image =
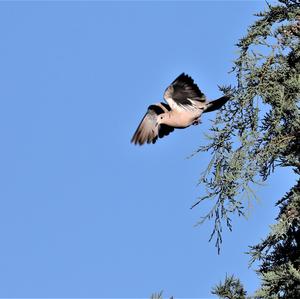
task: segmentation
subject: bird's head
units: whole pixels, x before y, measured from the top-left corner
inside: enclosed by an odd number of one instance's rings
[[[163,123],[165,116],[163,115],[158,115],[156,125],[157,126],[162,123]]]

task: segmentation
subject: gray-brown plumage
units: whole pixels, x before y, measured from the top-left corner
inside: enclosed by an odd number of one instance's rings
[[[191,77],[183,73],[177,77],[164,92],[164,98],[167,103],[158,103],[149,106],[147,111],[134,134],[131,140],[132,143],[142,145],[145,143],[155,143],[157,139],[166,136],[176,128],[186,128],[193,124],[196,125],[200,123],[200,116],[204,113],[213,111],[219,109],[226,103],[230,96],[224,96],[214,101],[208,102],[204,94],[200,90]]]

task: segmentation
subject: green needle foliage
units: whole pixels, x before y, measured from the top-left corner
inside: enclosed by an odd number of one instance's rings
[[[163,299],[163,291],[158,292],[160,293],[155,293],[151,295],[150,299]],[[172,295],[170,298],[170,299],[174,299]]]
[[[273,226],[269,234],[260,244],[251,247],[250,253],[252,257],[252,262],[258,259],[261,263],[258,273],[262,280],[261,288],[256,293],[256,298],[269,298],[276,295],[276,298],[300,298],[300,179],[297,183],[277,204],[280,208],[280,212],[277,218],[277,223]]]
[[[210,238],[215,238],[218,251],[222,240],[222,227],[225,223],[231,231],[232,227],[232,214],[243,215],[249,200],[255,198],[255,194],[252,190],[253,185],[265,181],[272,172],[278,167],[291,167],[295,173],[300,174],[300,116],[299,109],[300,87],[300,0],[280,0],[278,5],[269,5],[267,10],[257,14],[258,20],[248,28],[247,35],[238,42],[239,56],[235,61],[232,71],[237,79],[237,85],[233,87],[219,87],[223,92],[232,96],[230,100],[219,112],[212,126],[208,144],[199,148],[198,152],[209,151],[212,157],[207,169],[200,178],[200,185],[205,187],[207,193],[195,203],[193,207],[205,200],[210,199],[214,203],[211,209],[198,223],[201,223],[208,219],[214,219],[214,227]],[[296,202],[299,195],[299,187],[297,184],[282,202],[288,206],[293,197]],[[298,215],[299,210],[293,209],[292,215]]]
[[[229,299],[246,299],[246,292],[244,288],[239,279],[235,278],[232,274],[232,276],[226,276],[224,283],[219,283],[219,285],[215,286],[212,291],[212,294],[216,295],[220,298]]]
[[[201,147],[198,151],[211,151],[212,159],[199,182],[206,187],[207,193],[195,205],[206,199],[211,199],[215,202],[208,214],[204,216],[200,223],[208,219],[214,219],[214,226],[211,238],[215,237],[218,250],[222,240],[222,227],[224,223],[231,229],[231,218],[233,214],[244,215],[246,203],[244,199],[246,194],[248,199],[255,197],[252,186],[265,180],[279,167],[288,167],[300,176],[300,115],[299,111],[300,91],[300,0],[280,0],[277,5],[268,5],[267,10],[257,14],[258,20],[249,28],[246,36],[241,39],[237,45],[239,49],[239,55],[234,64],[233,71],[237,79],[237,86],[233,88],[220,87],[226,93],[232,93],[232,99],[220,112],[211,128],[212,134],[208,145]],[[274,199],[280,211],[276,224],[272,226],[270,233],[260,244],[250,247],[251,262],[259,261],[260,265],[257,272],[263,282],[253,298],[300,298],[300,177],[297,182],[281,200]],[[233,277],[226,277],[224,283],[215,287],[213,293],[222,298],[245,298],[245,293],[239,281]]]
[[[163,299],[163,291],[158,292],[160,293],[155,293],[151,295],[150,299]]]

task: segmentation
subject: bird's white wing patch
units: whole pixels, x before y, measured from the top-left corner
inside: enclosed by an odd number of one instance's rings
[[[204,104],[206,101],[205,96],[194,82],[192,78],[187,75],[183,73],[174,80],[167,88],[164,93],[164,98],[171,108],[177,110],[188,110],[193,111],[199,108],[199,104]]]

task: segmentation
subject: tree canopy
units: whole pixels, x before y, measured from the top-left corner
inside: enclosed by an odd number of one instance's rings
[[[249,199],[256,196],[252,190],[253,184],[259,183],[268,179],[269,175],[279,167],[288,167],[300,176],[300,113],[299,109],[300,91],[300,0],[280,0],[276,5],[268,5],[266,10],[257,14],[258,20],[249,27],[246,36],[240,39],[237,45],[239,53],[232,70],[238,82],[235,87],[220,87],[224,92],[232,94],[232,99],[219,112],[212,126],[208,144],[199,148],[198,152],[209,151],[212,156],[210,163],[200,179],[200,183],[207,191],[194,206],[209,198],[214,200],[214,204],[209,213],[202,218],[200,223],[208,219],[214,219],[214,225],[211,238],[215,238],[218,251],[222,240],[222,227],[225,223],[231,231],[233,214],[245,215],[245,193]],[[300,298],[300,178],[297,182],[286,194],[283,198],[273,198],[280,210],[276,223],[269,234],[261,243],[250,248],[251,262],[260,261],[258,273],[262,280],[261,288],[256,293],[256,298]],[[218,290],[228,291],[234,280],[227,277],[224,284],[220,284]],[[221,298],[245,298],[243,297],[227,297],[218,292]]]

